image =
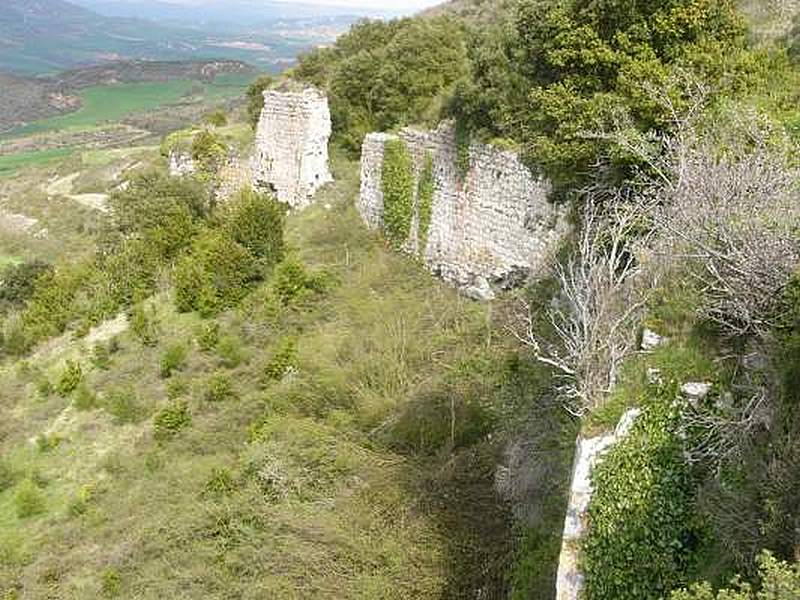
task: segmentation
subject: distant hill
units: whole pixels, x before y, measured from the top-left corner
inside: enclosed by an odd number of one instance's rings
[[[179,27],[164,19],[153,21],[124,16],[106,16],[64,0],[0,0],[0,70],[25,75],[51,74],[69,68],[113,61],[136,59],[165,60],[209,59],[213,58],[241,60],[258,65],[264,70],[278,71],[290,64],[298,53],[310,47],[331,41],[357,19],[357,15],[312,17],[300,22],[278,23],[262,27],[251,21],[248,29],[221,31],[209,26]]]
[[[197,61],[175,62],[139,61],[119,61],[113,63],[69,70],[52,77],[24,77],[0,72],[0,131],[5,131],[30,122],[75,111],[82,105],[77,91],[91,86],[124,83],[163,82],[183,79],[211,82],[217,75],[229,73],[255,74],[255,68],[238,61]]]
[[[451,0],[423,11],[422,15],[433,17],[447,14],[457,16],[472,22],[494,22],[507,15],[509,8],[515,4],[518,0]]]
[[[183,27],[201,28],[208,31],[223,30],[233,31],[251,30],[255,27],[282,22],[312,19],[317,22],[343,17],[381,17],[391,15],[399,11],[389,11],[369,8],[314,4],[313,0],[303,3],[250,0],[195,0],[191,4],[171,2],[160,0],[73,0],[79,5],[109,17],[131,17],[148,19]]]

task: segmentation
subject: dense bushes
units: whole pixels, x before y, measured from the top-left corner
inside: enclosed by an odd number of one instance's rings
[[[249,189],[241,192],[226,207],[222,218],[224,230],[229,237],[245,248],[266,267],[272,267],[283,259],[285,249],[283,231],[286,208],[270,196],[256,193]]]
[[[196,310],[205,316],[211,316],[238,303],[246,294],[253,283],[263,277],[265,270],[270,268],[282,258],[284,251],[283,229],[284,223],[284,210],[274,199],[245,190],[227,206],[221,209],[215,220],[215,228],[207,229],[196,238],[188,252],[177,264],[175,272],[175,291],[176,305],[181,312]]]
[[[587,600],[658,600],[685,581],[702,538],[702,528],[693,507],[695,484],[683,455],[683,444],[677,433],[680,412],[673,402],[676,390],[674,383],[659,392],[650,391],[656,395],[635,424],[630,437],[611,450],[606,458],[593,471],[593,482],[596,491],[587,510],[590,530],[583,547]]]
[[[482,131],[491,137],[508,137],[520,143],[530,162],[544,169],[562,191],[583,181],[598,157],[606,155],[613,169],[626,174],[631,157],[613,153],[609,144],[601,137],[586,135],[619,127],[642,131],[669,129],[673,118],[672,107],[680,111],[690,102],[685,93],[686,73],[717,87],[717,93],[738,79],[729,75],[739,67],[745,46],[744,25],[731,0],[663,0],[638,4],[622,0],[545,2],[541,0],[522,0],[509,27],[490,30],[470,46],[471,76],[462,81],[452,107],[453,114],[473,131]],[[662,90],[673,104],[667,107],[657,99]]]
[[[763,552],[759,559],[759,569],[760,591],[756,592],[752,586],[737,577],[732,583],[732,587],[715,593],[708,583],[698,584],[687,590],[676,591],[672,594],[671,600],[793,600],[800,598],[800,564],[792,566],[778,560],[768,552]]]
[[[189,251],[176,266],[175,275],[175,298],[177,309],[183,312],[196,310],[205,316],[211,316],[236,304],[246,295],[252,283],[258,279],[259,272],[256,260],[246,249],[219,231],[209,230],[200,235],[195,241]]]
[[[430,19],[405,19],[388,22],[364,21],[339,38],[333,49],[318,49],[302,57],[293,75],[299,79],[316,85],[326,90],[330,98],[335,140],[349,150],[357,152],[366,133],[390,129],[396,126],[439,117],[437,99],[444,94],[465,71],[466,63],[465,34],[457,22],[447,18]]]
[[[23,305],[31,296],[35,290],[36,284],[41,277],[52,275],[53,269],[51,265],[37,260],[8,266],[0,275],[0,312]]]

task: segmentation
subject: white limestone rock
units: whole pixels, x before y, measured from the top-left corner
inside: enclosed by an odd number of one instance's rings
[[[713,387],[713,383],[703,382],[687,382],[681,386],[681,392],[688,401],[695,406],[707,397]]]
[[[190,154],[186,152],[173,151],[170,152],[169,159],[169,174],[173,177],[186,177],[196,174],[198,169],[196,163]]]
[[[495,294],[491,286],[485,278],[479,278],[474,284],[463,289],[463,294],[469,298],[481,302],[489,302],[495,299]]]
[[[255,179],[257,184],[275,192],[279,200],[296,209],[304,208],[312,203],[314,195],[319,188],[333,180],[328,165],[328,144],[332,129],[330,113],[327,97],[315,88],[307,88],[297,92],[270,90],[264,92],[264,107],[256,130]]]
[[[642,334],[641,350],[648,352],[654,350],[665,343],[668,340],[651,329],[645,328]]]

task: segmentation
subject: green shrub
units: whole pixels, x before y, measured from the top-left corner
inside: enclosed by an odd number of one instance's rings
[[[188,385],[185,381],[176,378],[171,380],[166,387],[167,397],[171,400],[175,400],[187,394],[189,390]]]
[[[182,370],[185,367],[187,359],[187,348],[182,344],[173,344],[166,348],[162,354],[160,360],[160,376],[165,379],[171,377],[174,372]]]
[[[82,382],[75,391],[73,398],[73,406],[80,411],[88,411],[97,408],[98,404],[98,399],[96,395],[85,382]]]
[[[48,379],[43,377],[37,381],[36,386],[36,391],[37,395],[41,398],[46,398],[50,396],[54,391],[54,387]]]
[[[191,423],[191,417],[188,404],[186,401],[179,400],[172,403],[160,411],[154,418],[154,431],[156,439],[161,440],[165,440],[174,436]]]
[[[595,491],[588,509],[589,532],[583,543],[583,550],[587,600],[658,600],[684,582],[702,545],[704,531],[693,505],[696,486],[683,455],[683,444],[676,432],[681,411],[673,402],[677,391],[673,384],[658,392],[651,390],[655,398],[645,408],[628,438],[610,450],[602,462],[595,467],[592,476]]]
[[[252,82],[248,88],[246,93],[247,103],[247,121],[255,131],[264,106],[264,98],[263,93],[273,84],[273,78],[268,75],[262,75]]]
[[[105,597],[115,597],[119,596],[121,592],[122,582],[121,576],[117,570],[113,568],[106,568],[101,575],[101,586],[102,592]]]
[[[245,352],[241,338],[234,335],[229,335],[221,338],[217,346],[217,354],[223,367],[230,369],[238,367],[245,359]]]
[[[291,337],[284,337],[278,343],[270,359],[263,369],[263,377],[262,381],[266,386],[271,382],[280,380],[289,372],[297,366],[297,342],[295,338]]]
[[[213,468],[210,476],[205,485],[205,492],[214,495],[226,495],[231,493],[236,490],[236,482],[229,469],[223,467],[218,468]]]
[[[132,178],[127,188],[112,193],[108,204],[113,218],[104,236],[105,254],[127,253],[128,260],[119,260],[120,273],[124,275],[124,269],[126,265],[141,277],[145,276],[140,267],[131,262],[139,255],[150,263],[154,257],[160,262],[172,259],[190,244],[202,219],[208,215],[212,201],[207,186],[188,178],[171,178],[158,170],[139,174]],[[121,250],[126,244],[132,244],[131,248]],[[125,277],[115,278],[123,282]],[[145,247],[140,246],[140,242],[145,242]]]
[[[207,130],[203,130],[196,134],[192,142],[190,153],[198,168],[199,175],[208,177],[216,175],[221,167],[227,155],[228,149],[221,137]]]
[[[1,493],[11,488],[16,482],[17,475],[13,468],[4,461],[0,460],[0,493]]]
[[[333,48],[323,48],[301,55],[294,77],[325,89],[330,100],[335,142],[356,155],[366,134],[373,131],[388,131],[400,125],[438,120],[440,100],[465,73],[468,67],[465,29],[458,19],[440,17],[421,19],[404,19],[387,22],[371,21],[357,24],[339,38]]]
[[[128,306],[153,294],[156,289],[161,258],[159,255],[158,246],[148,239],[128,239],[103,257],[102,266],[105,273],[110,297],[117,306]]]
[[[110,390],[104,399],[103,404],[104,409],[113,417],[113,420],[116,425],[121,425],[139,422],[143,416],[143,411],[136,394],[132,389],[121,388]]]
[[[26,328],[20,315],[13,314],[7,318],[2,323],[2,329],[0,329],[0,347],[4,353],[14,356],[22,356],[31,348],[35,341],[30,333]]]
[[[403,140],[393,139],[385,143],[381,185],[384,199],[384,213],[383,224],[386,235],[395,246],[400,246],[409,238],[413,216],[414,191],[413,160]]]
[[[777,560],[773,555],[766,551],[761,554],[759,561],[759,575],[761,591],[756,593],[753,586],[738,577],[733,580],[730,588],[715,593],[709,583],[702,583],[693,585],[690,590],[682,590],[671,593],[670,600],[795,600],[800,597],[800,564],[791,565]]]
[[[316,295],[322,294],[327,289],[327,283],[324,276],[310,274],[302,263],[295,259],[289,258],[276,267],[271,288],[283,306],[300,305],[306,300]]]
[[[145,304],[141,303],[133,307],[130,317],[130,329],[133,335],[145,346],[153,346],[157,345],[161,334],[161,329],[154,305],[148,308]]]
[[[93,488],[90,486],[83,486],[76,495],[70,501],[67,508],[68,513],[71,517],[76,518],[81,516],[87,513],[93,494]]]
[[[285,250],[284,235],[285,207],[272,197],[254,192],[252,189],[244,189],[226,205],[223,217],[223,227],[228,236],[246,249],[266,267],[272,267],[283,259]]]
[[[259,279],[259,270],[256,258],[245,248],[219,231],[206,231],[195,240],[190,253],[179,262],[175,271],[175,301],[177,309],[182,312],[197,311],[203,316],[212,316],[237,304],[248,292],[253,283]]]
[[[0,312],[13,307],[21,307],[33,295],[37,283],[42,276],[53,276],[54,271],[52,266],[39,260],[36,260],[6,267],[0,274],[1,285],[0,286]]]
[[[96,343],[93,348],[91,359],[92,364],[96,369],[105,371],[109,369],[111,364],[111,353],[109,347],[102,343]]]
[[[427,244],[429,230],[432,218],[433,203],[435,191],[435,180],[433,168],[433,158],[429,153],[426,157],[420,176],[417,195],[418,211],[418,232],[420,253],[424,255]]]
[[[221,402],[236,399],[236,393],[229,378],[223,374],[216,374],[208,380],[204,396],[205,400],[209,402]]]
[[[41,434],[36,437],[36,442],[37,450],[41,453],[46,453],[51,451],[58,447],[63,439],[59,436],[54,434],[46,435],[48,434]]]
[[[46,510],[46,503],[45,498],[41,491],[32,480],[27,479],[19,484],[13,499],[16,514],[19,519],[26,519],[43,514]]]
[[[196,331],[196,338],[199,348],[204,352],[210,352],[215,349],[219,342],[220,334],[220,327],[218,322],[213,321],[201,324]]]
[[[60,267],[54,271],[47,271],[37,278],[34,290],[22,314],[22,319],[25,329],[25,336],[30,344],[43,339],[61,334],[70,322],[76,319],[75,304],[81,289],[96,276],[91,263],[82,263],[74,265]]]
[[[748,52],[745,23],[736,9],[737,2],[725,0],[691,0],[640,2],[567,0],[556,2],[525,0],[518,2],[507,27],[492,29],[480,35],[470,47],[471,76],[461,81],[450,107],[457,120],[485,137],[507,137],[520,144],[527,162],[545,171],[559,193],[578,190],[595,170],[594,165],[601,157],[607,162],[606,176],[623,178],[635,171],[637,159],[625,153],[603,136],[587,136],[586,131],[608,131],[625,122],[626,134],[669,129],[674,122],[670,110],[682,114],[693,101],[685,83],[688,77],[716,90],[715,99],[738,93],[751,78],[756,56]],[[669,106],[655,98],[653,88],[670,96]]]
[[[222,110],[216,110],[205,114],[203,118],[204,122],[215,127],[223,127],[227,125],[228,119],[226,113]]]
[[[61,396],[65,397],[72,393],[79,385],[83,380],[83,371],[81,365],[77,361],[68,360],[62,373],[55,387],[56,392]]]

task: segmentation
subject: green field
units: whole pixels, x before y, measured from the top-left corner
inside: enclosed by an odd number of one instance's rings
[[[80,93],[83,103],[82,109],[72,113],[35,122],[12,131],[8,137],[13,137],[49,131],[93,126],[105,122],[112,122],[121,120],[130,114],[144,112],[166,105],[173,104],[190,97],[196,100],[220,101],[243,93],[252,75],[229,74],[218,77],[211,85],[189,80],[177,80],[169,82],[145,83],[135,83],[98,86],[87,88]]]
[[[19,169],[26,166],[35,165],[42,165],[60,159],[69,155],[73,152],[73,148],[59,148],[47,150],[26,152],[2,156],[0,156],[0,178],[7,177],[13,174]]]

